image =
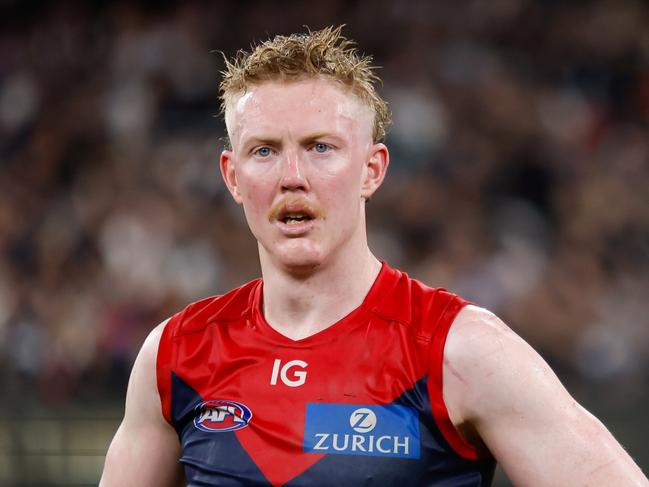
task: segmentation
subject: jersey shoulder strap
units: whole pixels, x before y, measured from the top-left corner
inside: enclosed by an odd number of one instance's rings
[[[416,338],[422,361],[426,366],[428,378],[427,385],[432,411],[435,421],[446,440],[457,454],[467,459],[476,460],[480,458],[476,449],[462,438],[451,421],[443,396],[444,349],[449,331],[458,314],[469,302],[461,297],[442,288],[432,288],[410,277],[405,273],[395,270],[395,281],[388,298],[383,301],[376,311],[385,319],[389,319],[408,327]]]
[[[172,425],[171,407],[172,401],[172,375],[177,368],[179,343],[187,335],[202,333],[208,325],[234,321],[240,318],[249,311],[254,291],[261,281],[255,280],[229,292],[223,295],[209,297],[191,304],[172,316],[166,323],[159,343],[156,364],[156,378],[163,416]]]

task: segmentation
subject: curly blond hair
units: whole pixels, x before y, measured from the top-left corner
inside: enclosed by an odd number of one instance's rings
[[[267,81],[280,80],[296,80],[322,76],[336,81],[349,88],[374,113],[373,130],[373,139],[375,143],[384,140],[390,121],[390,117],[387,103],[378,95],[374,84],[381,81],[377,75],[370,56],[359,55],[352,40],[348,39],[341,34],[343,25],[336,27],[329,27],[315,32],[309,31],[305,34],[293,34],[289,36],[278,36],[253,47],[251,52],[240,50],[231,61],[225,58],[226,65],[220,87],[221,109],[223,114],[234,98],[246,92],[249,86]]]

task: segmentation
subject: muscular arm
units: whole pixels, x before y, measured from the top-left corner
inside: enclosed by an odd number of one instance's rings
[[[179,463],[180,449],[178,438],[174,430],[164,419],[162,415],[156,380],[156,361],[158,346],[166,321],[154,329],[147,338],[134,364],[128,387],[124,419],[115,434],[108,451],[99,487],[154,486],[158,487],[182,485],[183,478]]]
[[[544,360],[525,342],[496,317],[484,309],[469,306],[460,313],[453,324],[446,343],[444,367],[444,396],[451,419],[461,432],[473,431],[487,446],[513,483],[518,486],[649,486],[649,482],[638,467],[605,427],[573,399]]]

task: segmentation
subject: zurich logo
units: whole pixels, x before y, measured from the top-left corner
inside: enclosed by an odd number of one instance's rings
[[[247,406],[239,402],[224,400],[211,400],[200,403],[195,409],[194,424],[197,429],[208,432],[222,432],[233,431],[247,427],[252,417],[252,412]]]
[[[397,404],[379,405],[360,405],[329,403],[307,403],[303,443],[303,451],[308,453],[350,455],[379,456],[406,458],[420,458],[420,427],[418,411],[411,407]]]
[[[357,432],[362,433],[366,433],[372,431],[376,426],[377,422],[377,418],[375,413],[371,410],[367,408],[359,408],[352,412],[349,419],[350,426]]]

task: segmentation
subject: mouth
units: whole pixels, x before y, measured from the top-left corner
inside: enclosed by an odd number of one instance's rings
[[[268,218],[271,223],[276,221],[288,225],[297,225],[310,222],[323,217],[320,207],[316,204],[303,197],[290,197],[278,203],[272,207],[269,213]]]
[[[323,212],[317,204],[302,196],[289,196],[273,206],[268,216],[269,222],[278,225],[278,228],[283,235],[290,238],[301,237],[312,231],[316,226],[316,221],[324,218]]]
[[[280,214],[278,220],[288,225],[297,225],[301,223],[310,221],[315,218],[311,215],[304,212],[287,212],[284,214]]]

